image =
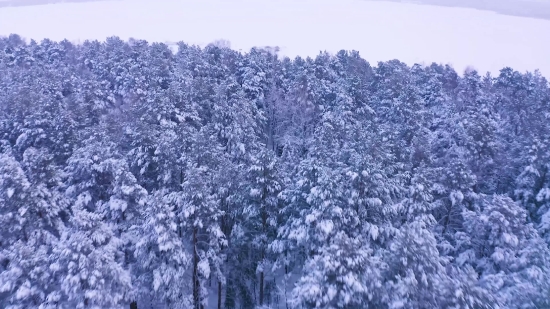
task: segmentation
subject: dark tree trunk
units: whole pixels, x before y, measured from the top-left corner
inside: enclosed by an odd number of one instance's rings
[[[232,282],[232,278],[228,278],[226,282],[226,290],[225,301],[225,305],[224,305],[226,309],[233,309],[236,307],[235,300],[235,287],[234,287]]]
[[[265,254],[265,245],[267,244],[263,244],[261,250],[261,257],[262,269],[260,273],[259,292],[259,302],[260,306],[263,306],[264,302],[264,271],[263,267],[266,266],[262,264],[264,264]],[[265,204],[264,205],[261,216],[263,233],[267,238],[267,221],[268,217],[267,210]],[[263,188],[262,201],[264,204],[267,195],[267,191],[265,187]],[[265,173],[264,176],[266,176]]]
[[[138,302],[134,301],[130,303],[130,309],[138,309],[137,303]]]
[[[194,227],[193,230],[193,277],[192,275],[193,281],[193,304],[195,309],[201,309],[200,302],[200,297],[199,293],[200,291],[198,273],[198,263],[197,240],[197,228]]]
[[[260,306],[262,306],[264,302],[264,273],[263,270],[260,274],[260,285],[259,290],[260,288],[259,295],[259,300]]]
[[[285,292],[284,290],[285,295],[285,299],[286,309],[289,309],[287,294],[286,282],[285,284],[285,288],[284,286]],[[289,266],[285,265],[285,278],[288,274],[288,267]]]
[[[217,308],[220,309],[221,309],[222,301],[222,285],[221,281],[218,281],[218,304]]]

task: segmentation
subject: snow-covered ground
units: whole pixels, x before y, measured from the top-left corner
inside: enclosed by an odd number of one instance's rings
[[[254,46],[280,46],[283,56],[314,56],[321,50],[335,52],[341,49],[358,49],[362,56],[373,63],[383,60],[398,59],[410,64],[435,62],[452,64],[458,71],[470,66],[482,71],[497,73],[503,66],[510,66],[521,71],[540,69],[543,74],[550,76],[550,20],[509,16],[481,10],[379,1],[346,0],[124,0],[114,1],[72,2],[33,6],[0,6],[0,36],[16,32],[26,38],[38,39],[47,38],[58,40],[66,38],[76,42],[88,39],[103,39],[114,34],[125,39],[132,37],[152,41],[173,42],[181,40],[190,43],[204,45],[219,39],[229,40],[233,48],[247,50]]]

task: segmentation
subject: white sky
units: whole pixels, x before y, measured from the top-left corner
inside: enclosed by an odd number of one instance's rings
[[[487,71],[496,72],[507,65],[521,71],[540,69],[545,76],[550,76],[550,20],[534,19],[501,15],[489,11],[387,2],[352,0],[156,0],[121,0],[117,1],[54,4],[34,6],[0,7],[0,36],[16,32],[26,38],[60,40],[66,38],[72,41],[91,39],[102,40],[109,36],[116,35],[124,39],[132,37],[154,41],[168,42],[183,41],[188,43],[204,45],[218,39],[230,40],[232,48],[246,50],[254,46],[279,46],[283,55],[292,56],[315,56],[321,50],[335,52],[341,49],[358,49],[362,56],[372,63],[393,59],[398,59],[409,64],[435,62],[452,64],[459,72],[469,65],[483,72]]]

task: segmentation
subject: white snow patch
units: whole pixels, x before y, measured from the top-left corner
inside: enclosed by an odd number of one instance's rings
[[[112,197],[109,202],[109,206],[111,210],[115,211],[119,210],[123,212],[126,210],[127,206],[127,202],[123,200],[116,198]]]
[[[205,277],[209,277],[210,275],[211,270],[209,264],[207,260],[201,260],[198,264],[198,269],[201,274]]]
[[[464,198],[464,196],[462,192],[460,191],[452,191],[449,196],[451,200],[452,205],[456,205],[462,202]]]
[[[318,226],[321,231],[326,235],[330,234],[333,230],[334,229],[334,225],[332,221],[330,220],[324,220],[320,222],[319,222]]]
[[[370,225],[370,234],[372,239],[375,240],[377,239],[379,235],[379,231],[378,227],[374,225]]]
[[[11,198],[13,195],[15,191],[15,189],[13,188],[8,188],[7,190],[7,194],[8,198]]]
[[[255,197],[257,197],[261,195],[261,191],[259,189],[253,188],[251,189],[250,190],[250,196]]]

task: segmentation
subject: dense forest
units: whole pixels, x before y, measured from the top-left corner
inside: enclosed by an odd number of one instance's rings
[[[355,52],[321,53],[315,58],[279,58],[274,48],[255,48],[243,54],[216,42],[204,48],[179,43],[176,51],[163,44],[112,37],[103,42],[26,42],[16,34],[0,39],[0,308],[151,308],[150,302],[168,308],[550,308],[550,90],[548,81],[537,72],[521,73],[505,67],[496,77],[471,70],[458,74],[450,65],[407,65],[397,60],[370,65]]]

